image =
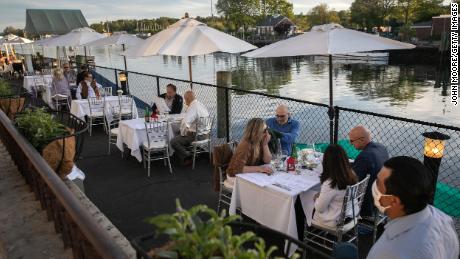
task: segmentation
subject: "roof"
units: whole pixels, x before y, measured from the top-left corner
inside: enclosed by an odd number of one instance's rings
[[[69,32],[74,29],[84,27],[89,27],[88,23],[80,10],[71,10],[49,9],[26,9],[26,24],[25,31],[30,34],[34,35],[55,34],[65,34]]]
[[[450,20],[451,15],[449,14],[443,14],[445,15],[441,15],[432,17],[433,19],[437,19],[442,18],[440,19],[445,19],[449,18]]]
[[[286,19],[288,19],[286,20],[293,24],[295,24],[286,17],[284,16],[279,15],[281,16],[268,16],[263,20],[256,25],[259,26],[263,26],[267,27],[268,26],[272,26],[274,27],[282,21]]]
[[[432,24],[432,23],[431,19],[430,21],[426,21],[415,23],[410,27],[412,28],[431,28]]]

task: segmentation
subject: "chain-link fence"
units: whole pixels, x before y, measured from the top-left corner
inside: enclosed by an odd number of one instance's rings
[[[449,135],[451,140],[447,140],[439,172],[438,182],[436,188],[435,205],[456,219],[460,218],[460,154],[460,128],[441,125],[339,107],[335,107],[336,115],[334,140],[346,148],[349,157],[354,158],[359,152],[352,147],[348,140],[348,133],[355,125],[364,125],[372,132],[373,140],[386,146],[391,156],[405,155],[414,157],[423,161],[424,157],[424,138],[421,133],[436,131]],[[293,118],[300,122],[300,134],[296,142],[304,144],[328,144],[331,137],[327,105],[271,95],[263,93],[234,89],[238,87],[229,88],[194,82],[192,88],[198,100],[206,106],[214,120],[212,135],[213,144],[222,143],[229,140],[240,140],[247,121],[255,117],[266,119],[274,116],[276,107],[280,104],[288,105]],[[174,84],[177,88],[177,93],[183,95],[186,91],[191,89],[191,85],[188,81],[133,72],[128,72],[129,91],[137,100],[137,104],[140,112],[146,105],[151,106],[154,97],[165,92],[167,84]],[[114,85],[118,83],[116,77],[118,70],[96,66],[95,71]],[[227,106],[229,112],[220,112],[218,106]],[[228,131],[228,134],[217,133]],[[228,129],[225,122],[228,122]]]

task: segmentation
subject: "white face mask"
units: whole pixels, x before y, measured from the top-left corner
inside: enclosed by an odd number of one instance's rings
[[[392,206],[383,207],[380,203],[380,198],[386,196],[393,196],[391,195],[383,194],[378,190],[377,185],[375,180],[374,182],[371,189],[372,189],[372,193],[374,201],[374,204],[380,212],[381,213],[383,214],[384,213],[386,209],[390,208]]]

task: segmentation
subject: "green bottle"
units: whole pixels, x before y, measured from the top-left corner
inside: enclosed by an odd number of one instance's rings
[[[295,144],[292,145],[291,157],[295,159],[296,162],[298,159],[297,148]]]

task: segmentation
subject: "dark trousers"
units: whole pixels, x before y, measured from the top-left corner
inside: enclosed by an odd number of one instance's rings
[[[179,158],[182,161],[191,156],[191,154],[187,149],[187,148],[195,139],[195,134],[190,134],[186,136],[183,136],[179,135],[173,138],[170,142],[172,147]]]
[[[298,240],[303,241],[304,233],[304,231],[306,216],[304,212],[300,198],[300,196],[297,196],[294,207],[295,208],[296,222],[297,224]]]

